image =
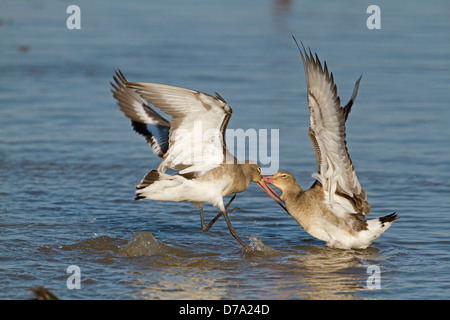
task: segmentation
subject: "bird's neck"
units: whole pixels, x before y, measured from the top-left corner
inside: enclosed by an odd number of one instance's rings
[[[280,197],[283,202],[284,200],[285,204],[287,201],[293,200],[302,193],[303,193],[303,189],[297,184],[293,185],[290,185],[289,188],[284,189],[286,190],[282,190],[282,193]]]

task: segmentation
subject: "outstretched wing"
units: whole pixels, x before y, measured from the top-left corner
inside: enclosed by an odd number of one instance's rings
[[[126,86],[127,80],[120,70],[116,72],[116,76],[113,76],[115,83],[111,82],[113,95],[125,116],[130,119],[134,130],[145,138],[155,154],[162,158],[168,150],[169,144],[169,136],[170,122],[163,118],[149,106],[145,102],[135,91],[127,87]]]
[[[309,56],[303,45],[303,52],[299,47],[306,75],[308,90],[308,102],[310,113],[310,122],[309,135],[315,151],[318,165],[318,173],[312,174],[322,185],[325,195],[327,204],[335,214],[344,217],[349,214],[362,218],[371,211],[366,195],[357,178],[346,144],[345,123],[357,94],[360,78],[356,83],[352,97],[345,107],[341,107],[337,89],[334,83],[333,74],[329,74],[326,63],[322,66],[317,54],[313,55],[309,49]]]
[[[217,92],[215,97],[200,92],[178,87],[155,83],[131,82],[126,87],[134,89],[143,99],[172,117],[172,123],[169,135],[169,148],[157,171],[163,172],[168,168],[180,170],[180,174],[194,172],[203,173],[218,166],[228,159],[230,155],[226,147],[224,136],[227,125],[232,114],[232,109]]]

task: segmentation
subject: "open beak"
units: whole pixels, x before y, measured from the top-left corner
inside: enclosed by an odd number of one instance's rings
[[[270,183],[274,183],[273,182],[272,176],[267,176],[269,177],[265,177],[259,181],[258,185],[273,199],[286,211],[288,211],[287,210],[281,201],[280,197],[266,182]]]
[[[266,186],[270,192],[274,195],[280,200],[281,200],[280,196],[267,184],[273,184],[274,182],[273,176],[266,176],[264,177],[263,178]]]

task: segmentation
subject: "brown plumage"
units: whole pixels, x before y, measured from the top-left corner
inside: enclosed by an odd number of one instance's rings
[[[298,45],[306,75],[308,91],[308,104],[310,112],[310,122],[309,135],[317,158],[318,172],[313,174],[316,181],[311,188],[305,191],[298,185],[292,174],[286,171],[280,171],[269,177],[265,177],[266,182],[272,184],[282,191],[280,199],[284,202],[288,213],[311,235],[326,242],[330,247],[347,248],[366,248],[387,229],[397,218],[396,213],[378,219],[368,220],[363,220],[371,209],[366,193],[361,186],[356,176],[355,170],[347,148],[345,127],[346,121],[356,98],[361,76],[357,81],[351,99],[345,106],[341,107],[337,89],[334,83],[333,74],[328,72],[328,68],[326,63],[322,66],[317,54],[313,55],[309,49],[309,55],[303,45],[303,52]]]

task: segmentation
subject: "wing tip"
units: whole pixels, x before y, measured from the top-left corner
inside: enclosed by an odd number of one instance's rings
[[[301,55],[302,59],[304,65],[306,65],[305,56],[308,57],[306,51],[305,47],[302,41],[300,41],[301,44],[305,53],[305,55],[303,55],[303,53],[301,49],[299,44],[294,35],[291,35]]]

